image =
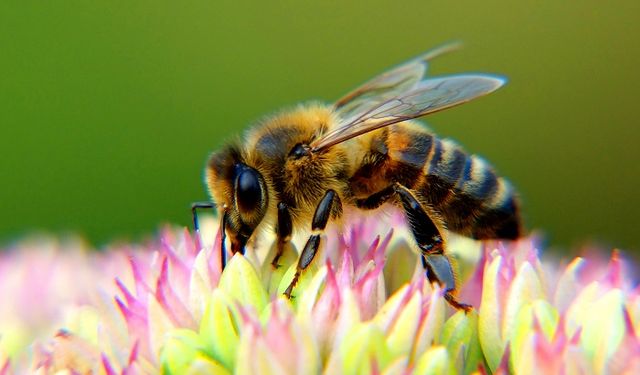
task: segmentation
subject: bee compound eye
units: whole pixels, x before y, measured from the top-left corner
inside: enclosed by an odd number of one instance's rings
[[[236,191],[236,200],[239,210],[243,212],[250,212],[259,208],[263,199],[260,178],[257,172],[253,169],[247,167],[242,169],[237,176],[235,189]]]

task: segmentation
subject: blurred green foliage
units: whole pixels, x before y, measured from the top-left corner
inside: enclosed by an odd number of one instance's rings
[[[114,238],[134,238],[154,230],[162,222],[190,223],[189,203],[207,198],[202,180],[202,170],[208,153],[256,119],[277,109],[310,99],[331,101],[374,74],[445,41],[463,40],[466,48],[434,62],[432,73],[475,71],[507,74],[510,85],[489,97],[431,117],[427,120],[438,133],[455,138],[470,151],[484,156],[517,186],[522,195],[528,227],[544,230],[552,244],[565,246],[592,239],[623,247],[640,249],[638,230],[639,140],[637,101],[640,96],[640,3],[636,0],[605,2],[595,0],[571,1],[341,2],[321,2],[123,1],[51,1],[7,0],[0,2],[0,210],[0,237],[3,242],[39,229],[85,233],[97,245]]]

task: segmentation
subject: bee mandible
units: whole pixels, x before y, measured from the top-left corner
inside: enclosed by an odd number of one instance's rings
[[[244,142],[233,142],[210,156],[205,171],[206,184],[221,217],[223,268],[226,251],[224,235],[228,236],[232,253],[244,253],[248,241],[264,230],[275,230],[278,251],[272,262],[274,268],[297,227],[310,229],[311,233],[299,257],[294,278],[284,293],[289,298],[302,272],[311,264],[319,249],[322,233],[330,220],[339,221],[343,214],[343,206],[351,206],[363,210],[375,210],[386,202],[398,206],[404,213],[429,280],[443,286],[446,299],[453,308],[467,310],[472,307],[456,300],[456,275],[447,253],[446,230],[477,239],[517,239],[522,231],[518,199],[511,185],[478,156],[467,153],[451,140],[439,138],[425,127],[411,120],[461,104],[493,92],[507,81],[501,76],[485,74],[462,74],[425,77],[429,62],[435,57],[452,50],[455,46],[447,45],[429,51],[370,80],[330,105],[310,104],[277,114],[260,122],[246,133]],[[213,202],[193,205],[194,221],[197,229],[196,208],[213,206]]]

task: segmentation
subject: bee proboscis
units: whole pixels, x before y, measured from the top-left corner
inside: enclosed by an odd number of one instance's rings
[[[343,214],[343,206],[351,206],[363,210],[373,210],[388,202],[403,210],[429,280],[444,287],[446,300],[458,310],[472,308],[456,299],[455,272],[447,255],[446,230],[478,239],[517,239],[522,233],[518,199],[511,185],[478,156],[469,154],[449,139],[441,139],[413,119],[458,105],[493,92],[505,83],[504,77],[486,74],[462,74],[442,76],[426,76],[428,64],[435,57],[453,48],[446,46],[428,52],[370,80],[331,105],[310,104],[277,114],[259,123],[248,131],[243,142],[233,142],[210,156],[205,172],[207,186],[220,214],[222,235],[222,257],[226,255],[224,235],[229,237],[231,253],[243,252],[249,240],[263,230],[275,230],[278,251],[272,262],[274,267],[296,228],[306,228],[312,231],[300,255],[295,276],[284,294],[290,297],[300,275],[312,262],[320,245],[322,233],[330,220],[339,221]]]

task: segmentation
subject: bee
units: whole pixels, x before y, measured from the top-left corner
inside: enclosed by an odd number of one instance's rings
[[[206,184],[221,216],[223,268],[226,251],[224,235],[228,236],[232,253],[244,253],[247,243],[262,230],[274,230],[277,240],[277,252],[271,264],[275,267],[295,228],[308,228],[311,233],[299,257],[294,277],[284,294],[289,298],[300,276],[311,264],[319,249],[322,234],[329,221],[340,221],[345,206],[374,211],[387,202],[403,210],[428,279],[442,286],[447,302],[455,308],[467,310],[472,307],[456,300],[456,275],[447,254],[446,230],[477,239],[517,239],[522,233],[518,199],[512,186],[481,158],[466,152],[453,141],[440,138],[414,119],[458,105],[493,92],[507,82],[503,77],[486,74],[461,74],[441,76],[425,76],[431,59],[455,49],[451,44],[429,51],[368,81],[331,105],[313,104],[304,105],[263,120],[247,132],[243,143],[233,142],[210,156],[205,171]],[[193,206],[195,224],[197,229],[196,207],[214,207],[213,202]]]

